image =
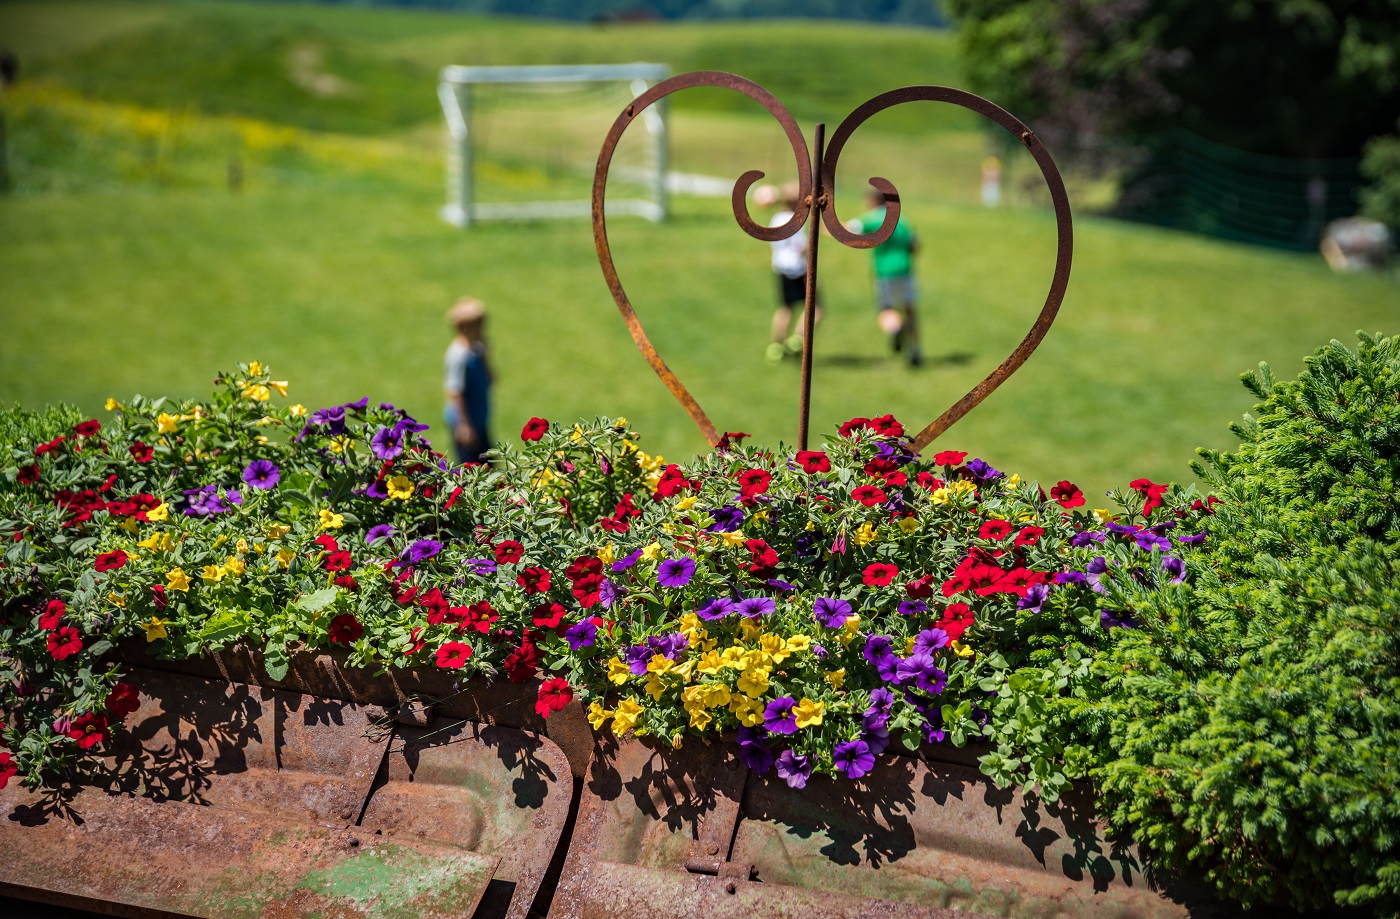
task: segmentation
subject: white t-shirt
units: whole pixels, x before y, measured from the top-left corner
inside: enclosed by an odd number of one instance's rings
[[[806,275],[807,234],[804,227],[788,238],[771,242],[772,252],[772,270],[789,278],[798,278]],[[781,226],[793,217],[793,212],[788,210],[779,210],[768,223],[769,228]]]

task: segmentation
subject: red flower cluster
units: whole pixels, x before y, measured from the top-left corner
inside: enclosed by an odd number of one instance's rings
[[[757,577],[766,578],[771,575],[773,567],[777,565],[779,559],[777,553],[762,539],[754,538],[745,541],[744,545],[750,554],[748,570]]]
[[[492,625],[499,619],[499,615],[488,601],[482,600],[465,608],[465,614],[460,627],[461,631],[474,630],[482,634],[489,634]],[[455,616],[457,611],[462,607],[454,607],[452,611]]]
[[[553,629],[558,629],[567,611],[560,603],[552,601],[536,606],[531,612],[532,622],[535,627]]]
[[[417,597],[417,605],[426,612],[426,620],[429,625],[437,625],[442,623],[447,617],[449,613],[449,603],[438,588],[433,588]]]
[[[521,682],[532,677],[536,672],[539,659],[539,652],[527,631],[522,637],[520,645],[505,658],[502,665],[509,680],[513,682]]]
[[[1139,478],[1129,483],[1129,487],[1145,498],[1144,504],[1141,512],[1143,517],[1147,518],[1155,508],[1162,505],[1162,496],[1170,486],[1166,484],[1156,484],[1145,478]]]
[[[1013,593],[1024,597],[1030,587],[1045,583],[1051,577],[1047,573],[1019,567],[1004,571],[996,562],[997,556],[975,546],[957,567],[952,578],[944,582],[942,592],[946,598],[970,590],[978,596],[986,596],[998,593]]]
[[[571,563],[566,570],[565,574],[572,583],[572,594],[584,609],[590,608],[600,602],[600,592],[603,579],[603,564],[600,558],[589,556],[580,556]],[[557,627],[557,622],[551,627]]]
[[[632,493],[625,493],[618,502],[612,515],[599,520],[599,526],[606,531],[624,534],[630,530],[630,519],[641,515],[641,511],[634,506]]]
[[[90,437],[95,435],[101,430],[101,424],[95,419],[89,419],[74,426],[73,429],[79,436]]]
[[[874,485],[864,484],[856,487],[851,493],[851,497],[859,503],[868,507],[878,506],[888,500],[888,494]]]

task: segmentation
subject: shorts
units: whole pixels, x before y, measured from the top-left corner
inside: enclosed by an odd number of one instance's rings
[[[876,278],[877,310],[900,309],[907,307],[912,309],[916,301],[917,291],[912,275]]]
[[[806,279],[805,275],[794,278],[787,277],[786,275],[778,274],[780,301],[781,305],[790,308],[795,305],[800,304],[805,305],[806,289]]]

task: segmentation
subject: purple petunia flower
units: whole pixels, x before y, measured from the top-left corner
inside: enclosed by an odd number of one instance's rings
[[[791,734],[797,732],[796,717],[794,710],[797,701],[788,695],[771,700],[764,709],[764,728],[774,734]]]
[[[1066,571],[1058,573],[1054,576],[1053,581],[1056,585],[1082,585],[1087,584],[1088,578],[1084,573],[1076,571]]]
[[[776,759],[776,769],[778,776],[784,780],[790,788],[801,789],[805,787],[812,771],[812,765],[807,756],[798,754],[788,748]]]
[[[187,500],[187,505],[182,513],[187,516],[207,517],[229,510],[229,506],[219,494],[217,486],[207,485],[199,488],[183,490]]]
[[[415,541],[405,550],[404,555],[409,564],[417,564],[435,556],[443,549],[443,544],[436,540],[424,539]]]
[[[741,600],[737,605],[736,611],[745,618],[756,618],[760,616],[774,613],[776,609],[775,601],[771,598],[765,597],[755,597]]]
[[[928,605],[924,602],[920,600],[905,600],[900,603],[897,610],[899,614],[906,616],[922,614],[928,610]]]
[[[729,615],[735,611],[735,602],[727,598],[709,598],[704,601],[696,611],[698,617],[707,621],[716,621]]]
[[[1155,548],[1164,551],[1168,551],[1172,548],[1170,538],[1148,531],[1135,533],[1134,538],[1138,547],[1144,550],[1149,551]]]
[[[829,657],[829,653],[823,645],[818,643],[811,645],[811,652],[820,660],[825,660]]]
[[[1185,575],[1185,566],[1183,561],[1179,558],[1169,555],[1164,555],[1161,559],[1161,566],[1164,572],[1170,576],[1170,583],[1181,583]]]
[[[775,760],[775,754],[754,735],[750,735],[750,739],[745,740],[743,735],[745,730],[750,729],[740,728],[740,734],[739,755],[742,762],[756,774],[760,775],[764,774],[773,767]]]
[[[605,578],[600,581],[598,592],[599,602],[606,609],[611,609],[617,598],[619,592],[617,586],[610,580]]]
[[[949,635],[942,629],[934,627],[920,631],[914,640],[914,652],[918,654],[930,654],[934,651],[946,647],[949,643]]]
[[[348,410],[362,411],[367,408],[369,400],[368,395],[356,401],[343,404],[340,408]]]
[[[688,557],[682,557],[678,559],[665,559],[659,565],[657,571],[657,581],[661,586],[673,588],[682,587],[689,583],[693,576],[696,568],[695,561]]]
[[[1103,544],[1106,540],[1107,536],[1105,532],[1096,530],[1088,530],[1076,533],[1070,538],[1070,546],[1077,548],[1081,548],[1093,544]]]
[[[405,414],[403,418],[395,424],[394,429],[401,434],[417,433],[428,430],[431,426],[419,422],[415,419]]]
[[[571,649],[576,650],[593,645],[597,634],[597,626],[590,620],[586,619],[566,629],[564,637]]]
[[[872,754],[877,756],[885,752],[889,745],[889,734],[887,720],[881,716],[873,716],[867,715],[863,720],[863,729],[860,737],[868,746]]]
[[[819,597],[814,604],[814,616],[817,622],[827,628],[842,628],[852,613],[852,605],[843,599],[826,597]]]
[[[1137,533],[1142,529],[1139,526],[1130,524],[1123,524],[1111,521],[1105,524],[1105,528],[1110,531],[1121,536],[1133,535]]]
[[[629,671],[634,675],[642,675],[646,673],[647,666],[653,654],[652,650],[644,645],[633,645],[624,650],[623,658],[629,666]]]
[[[1025,595],[1018,600],[1016,609],[1038,614],[1043,611],[1043,605],[1049,597],[1049,587],[1041,584],[1030,587]]]
[[[743,523],[744,513],[738,506],[727,505],[709,512],[714,522],[706,530],[713,532],[728,532],[737,531]]]
[[[466,566],[475,574],[481,576],[485,576],[493,574],[497,571],[497,563],[491,559],[470,559],[465,562]]]
[[[320,409],[312,413],[309,419],[310,424],[326,428],[325,434],[332,436],[340,435],[345,433],[345,406],[340,406]]]
[[[899,660],[895,682],[901,685],[913,683],[921,690],[934,694],[941,692],[946,682],[946,675],[936,664],[932,656],[925,653],[916,653],[907,658]]]
[[[371,452],[381,460],[391,460],[403,454],[403,448],[402,432],[396,427],[383,427],[374,434],[370,442]]]
[[[689,638],[683,633],[677,632],[662,636],[652,636],[647,639],[647,645],[651,651],[673,661],[681,657],[689,646]]]
[[[941,710],[935,707],[927,716],[927,720],[922,729],[926,741],[930,743],[942,743],[946,738],[946,733],[943,726]]]
[[[795,590],[795,585],[788,582],[776,579],[772,579],[765,581],[766,585],[774,589],[789,592]]]
[[[862,653],[865,659],[873,666],[878,667],[882,661],[894,657],[892,641],[889,637],[881,635],[872,635],[868,637],[866,645]]]
[[[370,545],[381,539],[388,538],[394,533],[394,529],[393,525],[385,523],[370,528],[365,537],[366,544]]]
[[[641,557],[643,550],[638,548],[637,550],[628,555],[623,558],[616,561],[611,565],[612,570],[618,572],[625,570],[635,564]]]
[[[258,459],[251,462],[243,471],[242,480],[250,486],[262,490],[270,489],[276,486],[280,480],[280,472],[277,466],[270,461]]]
[[[859,779],[871,771],[875,764],[875,756],[870,750],[869,744],[862,740],[855,740],[837,744],[833,751],[833,762],[836,769],[851,779]]]
[[[368,485],[365,490],[365,494],[369,497],[381,500],[387,499],[389,497],[387,489],[382,481],[376,480]]]
[[[868,716],[873,713],[879,713],[887,717],[891,714],[895,698],[893,693],[889,689],[882,687],[877,687],[870,692],[870,704],[864,714]]]
[[[1101,624],[1106,630],[1117,627],[1128,628],[1137,628],[1137,622],[1127,611],[1103,610],[1101,614]]]
[[[234,505],[241,505],[243,500],[240,491],[235,489],[231,489],[226,492],[224,496],[228,502]]]
[[[1105,595],[1108,591],[1103,582],[1107,575],[1108,565],[1104,557],[1099,556],[1092,559],[1086,569],[1086,573],[1091,589]]]
[[[1178,538],[1177,543],[1184,545],[1194,545],[1203,542],[1206,538],[1206,533],[1202,532],[1187,536]]]
[[[1004,473],[997,470],[980,458],[975,458],[965,464],[964,469],[981,483],[985,483],[1003,477]]]

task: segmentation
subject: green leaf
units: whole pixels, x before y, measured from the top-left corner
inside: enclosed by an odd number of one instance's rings
[[[289,667],[289,657],[286,644],[278,638],[268,642],[264,650],[264,668],[268,676],[275,681],[281,681],[286,677]]]
[[[339,592],[337,588],[330,587],[320,589],[300,597],[292,604],[305,612],[314,613],[319,612],[334,602]]]

